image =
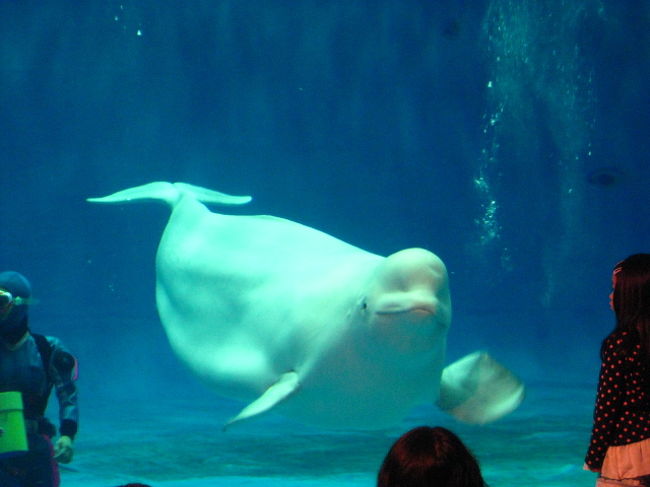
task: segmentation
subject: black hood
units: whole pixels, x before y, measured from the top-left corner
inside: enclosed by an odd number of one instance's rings
[[[4,319],[0,320],[0,336],[11,341],[18,340],[27,330],[27,324],[28,308],[27,304],[14,305],[10,312]],[[17,272],[13,271],[0,272],[0,288],[10,292],[12,296],[27,299],[31,297],[31,287],[29,282],[24,276]]]

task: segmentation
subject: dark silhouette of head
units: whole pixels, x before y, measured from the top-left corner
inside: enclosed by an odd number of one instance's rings
[[[21,304],[10,303],[0,316],[0,337],[6,341],[10,342],[14,342],[24,335],[28,328],[28,307],[27,303],[31,295],[31,287],[29,282],[24,276],[17,272],[13,271],[0,272],[0,289],[9,292],[13,298],[21,298]]]
[[[641,253],[629,256],[614,267],[613,274],[613,294],[612,298],[613,308],[616,315],[616,331],[626,331],[638,337],[642,347],[645,351],[647,356],[650,357],[650,254]]]
[[[457,436],[446,428],[421,426],[411,430],[400,437],[393,445],[386,456],[380,469],[377,483],[377,487],[484,487],[485,483],[482,477],[478,463],[472,454]]]

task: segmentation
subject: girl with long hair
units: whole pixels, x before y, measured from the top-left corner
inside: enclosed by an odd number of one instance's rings
[[[616,317],[616,327],[603,341],[600,354],[602,363],[600,372],[591,439],[585,461],[585,469],[600,473],[596,485],[600,487],[619,486],[650,486],[650,254],[634,254],[617,264],[613,270],[610,303]]]

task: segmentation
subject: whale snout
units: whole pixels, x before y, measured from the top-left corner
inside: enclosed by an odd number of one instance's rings
[[[396,322],[402,321],[420,323],[427,321],[440,320],[447,323],[450,313],[449,293],[447,283],[447,276],[445,266],[439,258],[430,252],[423,249],[415,248],[399,251],[389,256],[378,268],[375,280],[367,295],[367,303],[368,309],[378,320],[385,321],[393,317]]]

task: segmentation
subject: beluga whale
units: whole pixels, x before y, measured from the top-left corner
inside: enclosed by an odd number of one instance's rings
[[[151,200],[167,204],[172,210],[156,254],[156,306],[172,350],[190,369],[222,396],[242,401],[246,405],[223,426],[228,426],[272,410],[304,423],[334,429],[377,429],[394,426],[404,419],[416,404],[433,403],[463,422],[481,424],[496,420],[516,408],[524,396],[524,384],[485,352],[474,352],[445,367],[446,342],[452,314],[447,270],[442,260],[431,251],[414,247],[383,256],[368,252],[318,230],[277,216],[212,213],[205,205],[243,205],[252,200],[250,196],[234,196],[193,185],[158,181],[88,200],[97,203],[123,203]]]

